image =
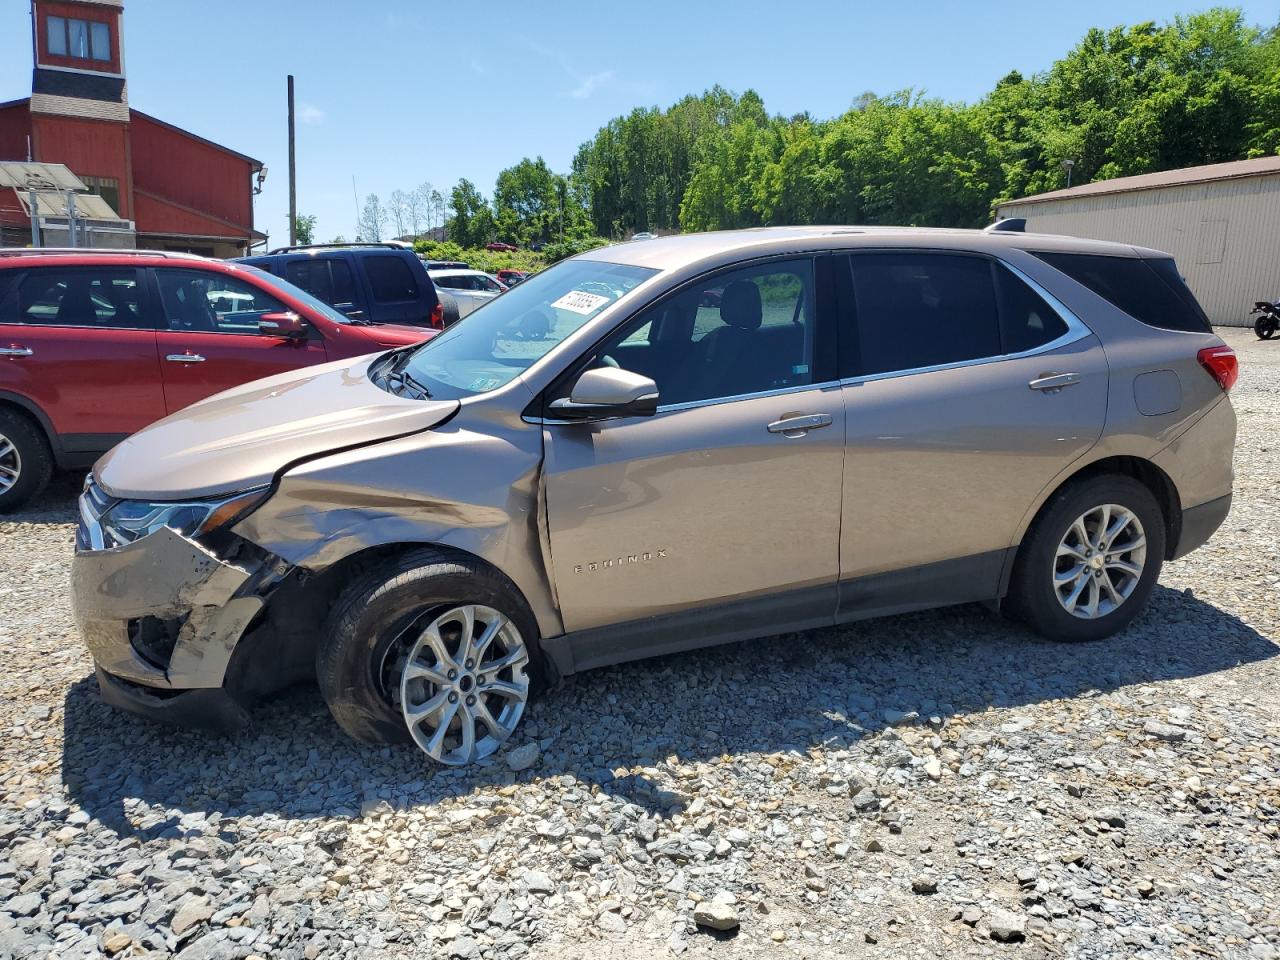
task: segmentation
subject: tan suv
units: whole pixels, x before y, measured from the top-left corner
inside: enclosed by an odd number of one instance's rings
[[[84,492],[73,582],[78,619],[107,701],[149,715],[229,728],[246,722],[248,703],[299,679],[314,678],[343,729],[370,742],[410,738],[434,759],[455,765],[490,754],[513,735],[535,683],[634,658],[947,604],[995,600],[1042,635],[1067,641],[1103,638],[1141,613],[1164,562],[1203,544],[1230,508],[1235,419],[1226,395],[1236,375],[1235,356],[1215,335],[1166,254],[1125,246],[1019,233],[810,227],[688,235],[597,249],[535,275],[427,344],[280,375],[199,402],[127,439],[97,464]]]

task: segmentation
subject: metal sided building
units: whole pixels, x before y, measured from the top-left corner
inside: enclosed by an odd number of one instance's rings
[[[1000,203],[997,216],[1026,218],[1028,232],[1069,235],[1134,244],[1169,252],[1214,325],[1251,326],[1249,313],[1255,301],[1280,299],[1280,157],[1270,157],[1193,167],[1096,182]]]

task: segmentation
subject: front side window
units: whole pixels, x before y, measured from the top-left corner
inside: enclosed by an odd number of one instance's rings
[[[591,260],[567,260],[540,273],[492,301],[415,350],[404,370],[438,399],[455,399],[491,391],[510,382],[610,305],[659,272],[655,269]]]
[[[589,365],[621,367],[652,379],[658,387],[660,405],[710,401],[812,384],[816,319],[812,260],[806,259],[771,262],[718,275],[693,284],[636,316],[600,347]]]
[[[328,261],[307,259],[291,261],[286,264],[285,275],[287,280],[325,302],[334,303]]]
[[[416,280],[404,259],[393,256],[371,256],[364,259],[365,269],[370,281],[374,299],[381,303],[394,303],[418,299],[418,288]]]
[[[260,335],[258,324],[263,314],[287,310],[284,304],[261,289],[237,278],[213,272],[160,268],[157,273],[163,311],[163,330],[252,335]]]
[[[8,322],[91,328],[140,328],[148,326],[140,302],[137,271],[130,269],[116,269],[96,268],[37,270],[30,271],[18,285],[16,296],[7,301],[3,319]]]
[[[332,304],[350,304],[355,302],[355,289],[350,268],[345,260],[339,259],[326,260],[330,268],[333,293]]]
[[[861,375],[868,375],[904,371],[995,356],[1002,354],[996,297],[990,262],[984,258],[940,253],[901,252],[851,255]]]

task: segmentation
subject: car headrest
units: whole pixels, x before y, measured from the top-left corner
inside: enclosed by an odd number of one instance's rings
[[[748,281],[733,281],[724,287],[720,308],[720,317],[725,324],[742,330],[755,330],[760,327],[762,320],[762,305],[759,289],[756,284]]]

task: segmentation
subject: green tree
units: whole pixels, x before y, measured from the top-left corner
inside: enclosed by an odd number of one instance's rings
[[[491,241],[494,231],[494,218],[489,205],[473,184],[468,179],[461,179],[452,189],[449,202],[452,215],[445,224],[449,239],[463,247],[480,247]]]
[[[298,214],[294,220],[296,240],[299,245],[308,245],[314,243],[314,236],[317,219],[315,215]]]

